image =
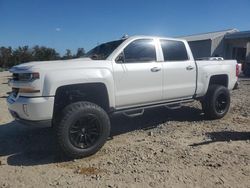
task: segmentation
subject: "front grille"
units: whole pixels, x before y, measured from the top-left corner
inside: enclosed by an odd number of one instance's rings
[[[14,81],[18,81],[19,79],[19,74],[17,73],[13,73],[12,78]]]

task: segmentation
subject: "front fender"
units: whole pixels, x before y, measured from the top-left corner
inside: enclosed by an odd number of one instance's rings
[[[43,96],[55,96],[56,91],[59,87],[63,86],[76,84],[93,83],[103,83],[106,87],[108,94],[109,101],[110,105],[110,107],[115,107],[114,84],[112,72],[108,69],[104,68],[94,69],[96,68],[85,68],[83,69],[75,69],[68,71],[70,70],[57,70],[45,74],[44,79]]]

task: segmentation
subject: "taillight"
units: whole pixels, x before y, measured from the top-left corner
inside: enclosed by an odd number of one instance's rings
[[[236,64],[236,77],[238,77],[240,73],[240,66],[237,62]]]

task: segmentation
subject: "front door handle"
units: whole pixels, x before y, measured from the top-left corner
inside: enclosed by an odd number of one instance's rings
[[[161,70],[161,68],[157,67],[153,67],[152,69],[151,67],[151,72],[157,72]]]
[[[187,70],[193,70],[194,68],[194,67],[190,65],[191,66],[187,66],[186,69]]]

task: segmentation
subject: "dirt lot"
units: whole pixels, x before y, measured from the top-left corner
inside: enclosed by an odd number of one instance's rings
[[[112,136],[103,148],[96,155],[83,159],[71,161],[66,161],[58,151],[51,128],[37,128],[24,126],[14,122],[8,113],[6,103],[6,93],[9,89],[6,83],[8,73],[0,73],[0,187],[127,187],[250,187],[250,80],[241,80],[240,89],[232,92],[231,112],[222,120],[210,121],[205,121],[198,102],[177,110],[169,110],[162,108],[146,111],[144,116],[130,119],[122,116],[112,117]]]

